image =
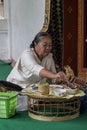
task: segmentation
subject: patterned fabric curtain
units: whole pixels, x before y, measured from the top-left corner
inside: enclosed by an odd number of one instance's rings
[[[50,5],[51,3],[50,8],[50,21],[49,26],[47,32],[49,32],[51,34],[53,41],[53,51],[52,49],[54,60],[55,60],[55,64],[59,66],[59,69],[56,70],[60,70],[62,66],[62,61],[63,47],[63,0],[51,0]]]

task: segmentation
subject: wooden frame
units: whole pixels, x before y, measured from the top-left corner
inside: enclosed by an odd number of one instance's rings
[[[84,13],[83,15],[84,11],[83,13],[84,7],[83,8],[84,3],[83,2],[85,1],[82,0],[78,0],[78,76],[84,77],[87,81],[87,68],[84,68],[84,63],[83,65],[84,61],[83,62],[84,58],[83,56],[85,55],[83,55],[84,51],[83,42],[84,44],[84,25],[83,27],[84,20],[83,22],[84,18]]]
[[[50,0],[45,0],[45,10],[44,23],[42,28],[41,31],[46,32],[48,29],[49,24],[50,20]]]

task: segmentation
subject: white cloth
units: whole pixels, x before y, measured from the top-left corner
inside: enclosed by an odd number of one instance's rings
[[[47,70],[51,70],[51,71],[56,73],[56,71],[54,61],[52,57],[52,56],[51,52],[48,56],[46,56],[41,62],[34,51],[34,49],[30,49],[32,48],[25,50],[19,58],[16,63],[16,64],[10,74],[8,75],[7,80],[7,81],[11,81],[10,82],[20,85],[23,88],[25,88],[31,84],[37,83],[43,80],[47,80],[45,78],[41,78],[39,75],[40,71],[44,68],[49,69]]]

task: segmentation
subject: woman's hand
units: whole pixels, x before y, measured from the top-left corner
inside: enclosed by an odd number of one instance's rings
[[[67,77],[63,71],[61,71],[57,73],[59,76],[58,78],[57,76],[55,83],[58,84],[66,81],[67,79]]]

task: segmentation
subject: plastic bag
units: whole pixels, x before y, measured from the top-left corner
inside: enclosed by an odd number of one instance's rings
[[[27,95],[18,95],[18,99],[17,106],[16,110],[19,111],[24,111],[28,110],[28,99]]]

